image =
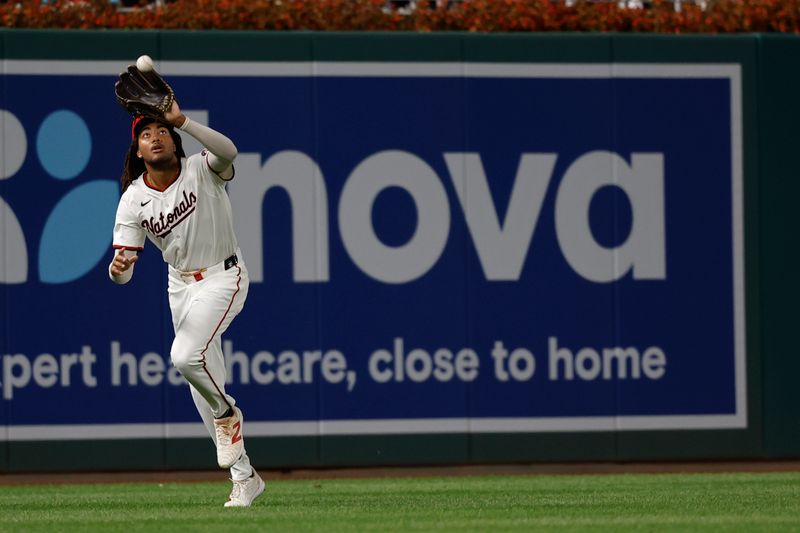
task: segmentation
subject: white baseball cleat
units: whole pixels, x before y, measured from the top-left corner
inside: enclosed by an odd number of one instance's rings
[[[234,406],[232,415],[226,418],[216,419],[214,421],[216,433],[216,442],[218,463],[221,468],[230,468],[240,459],[244,452],[244,445],[242,433],[243,418],[240,410]]]
[[[254,469],[251,477],[241,481],[232,480],[233,486],[229,499],[224,505],[226,507],[249,507],[252,503],[265,489],[265,483]]]

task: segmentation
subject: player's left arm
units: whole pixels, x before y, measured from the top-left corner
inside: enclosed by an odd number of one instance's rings
[[[173,102],[172,109],[164,116],[172,124],[193,137],[207,150],[206,161],[210,168],[225,181],[232,179],[234,174],[233,162],[238,153],[236,146],[228,137],[208,127],[194,121],[182,114],[177,102]]]

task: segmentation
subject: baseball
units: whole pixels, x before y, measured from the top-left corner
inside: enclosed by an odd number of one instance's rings
[[[147,55],[142,55],[137,59],[136,64],[137,69],[142,72],[148,72],[154,70],[154,65],[152,59]]]

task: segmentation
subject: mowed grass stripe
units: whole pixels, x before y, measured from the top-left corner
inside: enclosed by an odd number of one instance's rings
[[[0,486],[0,531],[100,531],[231,530],[233,517],[236,530],[317,531],[508,531],[550,530],[567,531],[673,531],[800,531],[800,473],[745,473],[737,474],[643,474],[571,476],[501,476],[268,481],[266,493],[250,509],[223,509],[230,483],[208,483]]]

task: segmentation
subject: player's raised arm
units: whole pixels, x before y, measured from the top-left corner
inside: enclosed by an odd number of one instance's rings
[[[236,146],[228,137],[208,127],[194,121],[184,116],[175,100],[170,109],[165,115],[165,119],[175,126],[189,134],[208,150],[207,160],[210,167],[225,180],[229,179],[233,176],[232,164],[238,153]]]

